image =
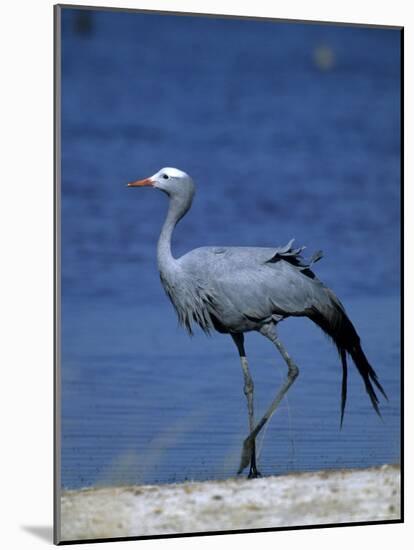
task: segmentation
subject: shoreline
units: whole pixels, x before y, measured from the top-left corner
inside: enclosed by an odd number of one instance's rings
[[[265,477],[252,480],[244,478],[232,478],[221,481],[191,481],[182,483],[162,485],[136,485],[63,491],[61,498],[61,541],[101,538],[149,536],[175,534],[314,525],[327,525],[335,523],[352,523],[366,521],[398,521],[400,517],[400,465],[385,465],[378,467],[360,469],[291,473],[286,475]]]

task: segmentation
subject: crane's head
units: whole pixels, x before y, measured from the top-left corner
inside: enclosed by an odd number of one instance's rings
[[[160,170],[152,176],[145,179],[135,181],[128,184],[128,187],[142,187],[147,186],[159,189],[167,194],[171,199],[179,199],[191,203],[195,190],[194,184],[192,178],[184,172],[178,169],[170,167],[167,167]]]

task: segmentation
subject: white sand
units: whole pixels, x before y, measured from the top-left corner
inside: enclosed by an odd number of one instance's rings
[[[356,470],[336,470],[268,477],[252,480],[239,478],[222,481],[192,482],[178,484],[113,487],[64,492],[61,501],[61,540],[86,539],[248,529],[384,520],[398,520],[400,516],[400,470],[398,466],[382,466],[384,467]]]

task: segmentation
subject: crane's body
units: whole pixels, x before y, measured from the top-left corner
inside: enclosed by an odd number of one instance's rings
[[[206,331],[214,329],[224,333],[245,332],[258,329],[264,322],[277,322],[286,317],[306,315],[307,308],[317,304],[320,310],[326,310],[331,304],[329,290],[318,280],[310,269],[310,263],[304,262],[300,255],[301,249],[293,249],[291,241],[287,246],[278,248],[230,247],[200,247],[186,254],[177,260],[175,269],[170,273],[161,272],[162,282],[184,325],[191,331],[191,324],[194,320]]]
[[[180,322],[190,333],[194,322],[207,332],[214,330],[231,335],[239,352],[245,382],[244,389],[247,398],[250,432],[244,443],[239,473],[250,463],[249,477],[256,477],[259,473],[256,467],[255,440],[257,435],[277,407],[298,374],[298,369],[277,336],[275,329],[278,322],[290,316],[307,316],[332,338],[340,354],[343,370],[341,417],[342,424],[347,392],[347,354],[351,356],[362,378],[374,409],[379,415],[378,400],[373,384],[386,396],[375,372],[368,362],[361,347],[359,337],[339,300],[332,291],[319,280],[311,269],[313,264],[323,256],[319,251],[307,262],[301,255],[303,248],[293,248],[291,240],[286,246],[271,248],[247,247],[199,247],[178,258],[174,258],[171,248],[172,234],[176,224],[187,212],[191,206],[195,190],[192,179],[185,173],[174,168],[163,168],[152,177],[129,184],[130,187],[150,186],[164,191],[170,198],[169,210],[158,241],[157,256],[161,281],[165,290],[176,310]],[[288,365],[288,377],[261,420],[256,424],[254,420],[253,401],[253,385],[244,348],[244,332],[258,331],[272,341]]]

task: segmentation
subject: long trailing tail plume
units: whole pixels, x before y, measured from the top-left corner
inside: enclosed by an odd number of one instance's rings
[[[326,289],[329,295],[331,304],[328,311],[322,312],[315,308],[311,308],[308,312],[309,318],[317,324],[327,335],[331,337],[337,348],[340,356],[343,370],[341,397],[341,418],[340,423],[342,428],[347,395],[347,383],[348,373],[347,354],[350,355],[359,373],[363,380],[372,405],[377,414],[382,417],[378,405],[379,401],[375,390],[375,386],[388,401],[388,397],[379,381],[376,373],[368,361],[363,351],[360,343],[360,339],[352,323],[348,317],[342,305],[330,289]]]

